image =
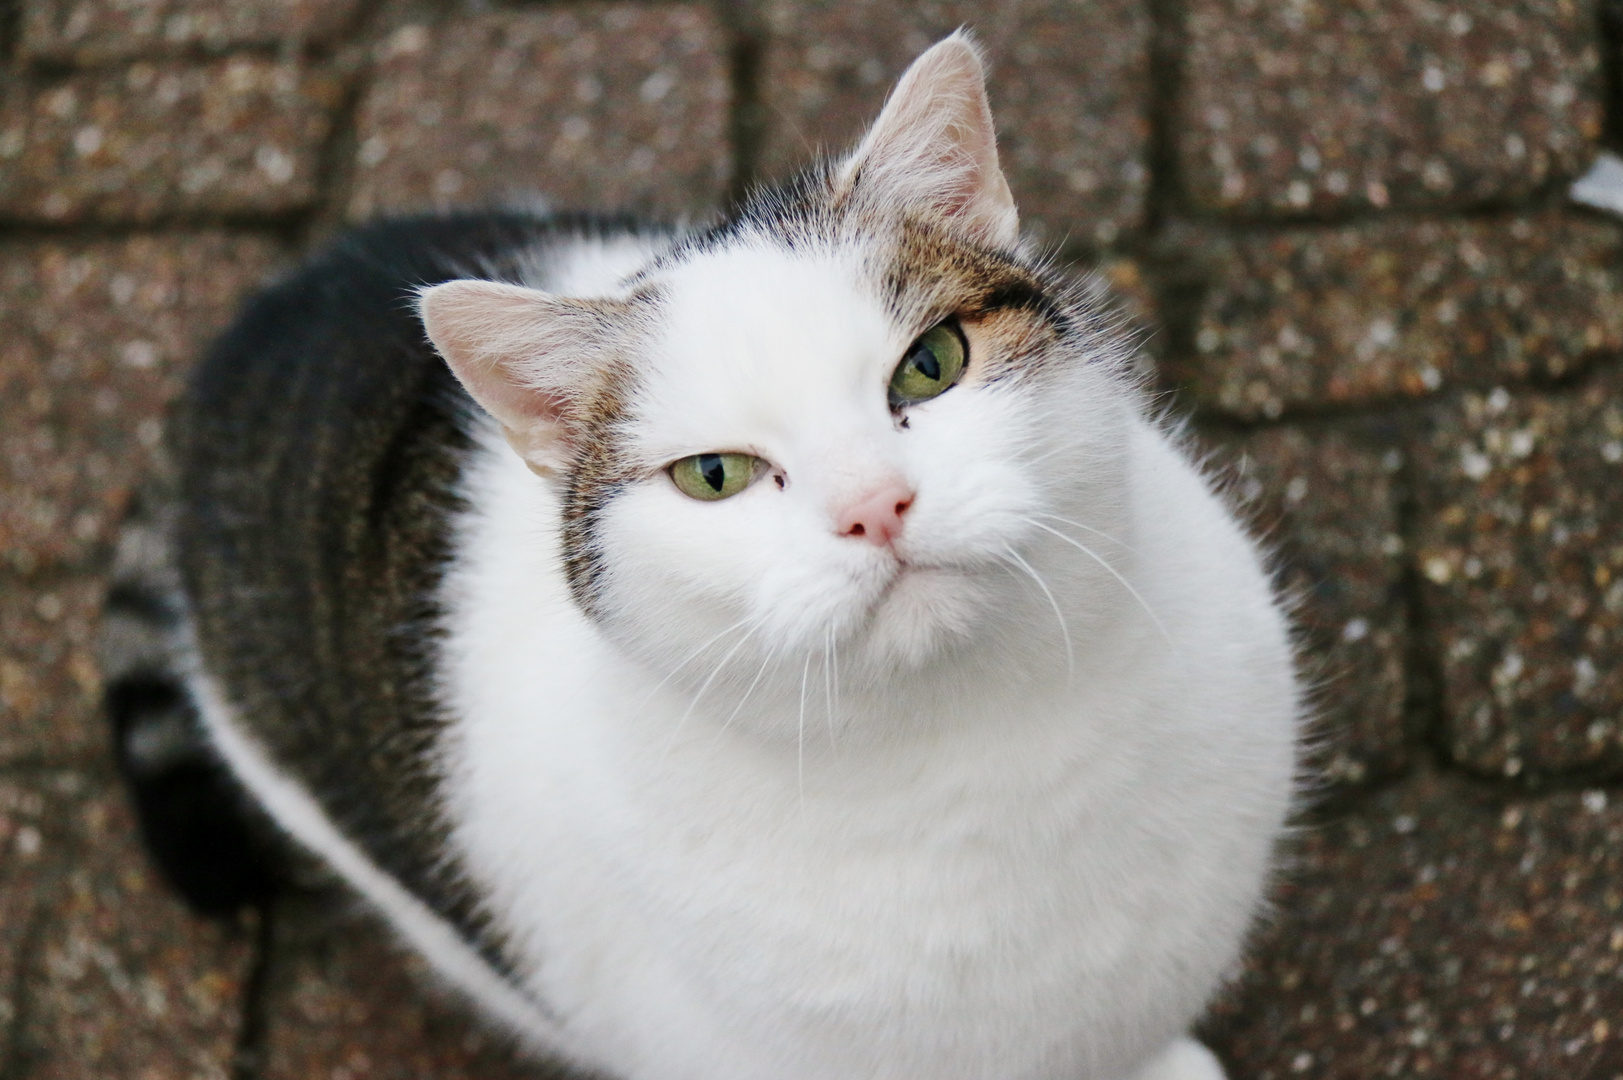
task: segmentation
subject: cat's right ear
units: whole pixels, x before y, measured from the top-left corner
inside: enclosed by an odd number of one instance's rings
[[[482,280],[457,280],[419,290],[416,303],[429,338],[474,400],[499,422],[508,441],[533,470],[543,475],[559,473],[573,459],[583,428],[583,411],[605,378],[605,369],[626,324],[626,305],[620,302],[564,298],[520,286]]]

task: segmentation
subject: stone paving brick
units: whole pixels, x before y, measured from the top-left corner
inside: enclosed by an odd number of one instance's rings
[[[1623,437],[1623,370],[1611,365],[1580,390],[1549,394],[1501,389],[1468,395],[1434,412],[1431,430],[1414,448],[1421,482],[1417,556],[1444,684],[1449,744],[1455,758],[1470,768],[1505,774],[1578,768],[1623,771]]]
[[[275,960],[263,1006],[267,1018],[259,1080],[563,1080],[566,1073],[521,1060],[506,1039],[487,1028],[462,1004],[448,999],[420,960],[404,952],[378,923],[354,914],[312,907],[303,899],[284,901],[277,911]]]
[[[1237,1077],[1272,1080],[1301,1076],[1330,1080],[1436,1076],[1456,1080],[1530,1080],[1558,1077],[1609,1079],[1623,1072],[1623,800],[1599,790],[1504,801],[1464,782],[1422,776],[1370,800],[1340,821],[1302,831],[1274,921],[1261,932],[1242,977],[1208,1022],[1206,1034]]]
[[[1164,241],[1165,256],[1187,261],[1180,271],[1205,286],[1194,326],[1196,355],[1171,370],[1203,406],[1249,418],[1273,417],[1301,407],[1364,404],[1388,398],[1424,395],[1450,382],[1489,387],[1497,381],[1569,375],[1595,354],[1623,350],[1623,230],[1613,223],[1582,216],[1548,214],[1487,220],[1385,221],[1336,229],[1297,229],[1268,234],[1176,230]]]
[[[277,215],[308,208],[315,199],[320,157],[343,88],[335,76],[289,61],[237,57],[204,64],[140,62],[124,68],[71,75],[50,85],[16,84],[0,103],[0,216],[35,221],[145,221],[175,215]]]
[[[1370,207],[1457,206],[1518,199],[1587,168],[1602,130],[1602,92],[1593,5],[1572,0],[1492,0],[1488,2],[1421,3],[1414,0],[1311,0],[1285,4],[1251,0],[1190,0],[1187,15],[1188,51],[1179,117],[1178,156],[1188,195],[1200,209],[1249,214],[1331,213]]]
[[[1405,561],[1399,519],[1397,474],[1402,467],[1401,436],[1394,426],[1360,423],[1310,428],[1279,427],[1256,433],[1235,444],[1232,489],[1245,503],[1258,534],[1275,547],[1277,580],[1299,604],[1294,617],[1301,633],[1306,675],[1315,686],[1317,767],[1331,782],[1354,783],[1396,772],[1407,763],[1404,724],[1407,613],[1400,590]]]
[[[353,20],[361,0],[31,0],[21,6],[20,48],[26,58],[61,63],[88,64],[140,56],[198,50],[214,51],[243,46],[321,42],[329,39]]]
[[[277,247],[263,240],[198,233],[102,242],[16,241],[0,244],[0,550],[0,562],[25,574],[52,563],[81,563],[104,549],[140,470],[160,438],[162,413],[196,354],[229,319],[244,292],[261,282],[278,260]]]
[[[19,1050],[29,1080],[78,1080],[83,1077],[182,1078],[224,1080],[229,1074],[242,1014],[242,996],[251,959],[250,935],[242,929],[205,922],[189,914],[147,867],[121,793],[86,784],[63,808],[73,833],[24,982]]]
[[[64,824],[48,784],[31,783],[9,775],[0,775],[0,1068],[9,1071],[17,1049],[12,1045],[23,1003],[19,994],[21,970],[28,958],[26,953],[39,929],[50,887],[62,864],[61,853]]]
[[[60,762],[103,750],[108,740],[99,710],[101,683],[95,660],[95,632],[102,605],[104,582],[94,575],[77,576],[50,582],[24,582],[0,571],[0,763],[23,760]]]
[[[1010,0],[991,10],[968,0],[764,0],[770,38],[760,77],[767,124],[760,163],[766,176],[782,178],[808,162],[815,151],[842,152],[853,145],[876,115],[894,80],[918,53],[962,24],[971,27],[985,47],[990,65],[989,93],[999,127],[1000,155],[1027,228],[1042,239],[1106,245],[1142,222],[1147,190],[1149,10],[1136,0],[1100,0],[1085,4],[1056,0]]]
[[[720,202],[733,169],[728,136],[730,92],[724,32],[707,8],[685,5],[593,5],[452,20],[431,29],[417,24],[399,28],[382,46],[377,74],[360,108],[354,187],[348,208],[352,219],[406,209],[534,201],[538,195],[554,206],[599,209],[628,208],[668,215],[703,212]]]

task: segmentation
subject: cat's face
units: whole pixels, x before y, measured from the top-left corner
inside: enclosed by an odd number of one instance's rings
[[[713,635],[749,659],[804,655],[832,641],[873,670],[919,665],[951,646],[1026,615],[1033,593],[1020,553],[1042,517],[1074,502],[1079,455],[1096,467],[1120,429],[1111,386],[1069,335],[1062,311],[1045,309],[1030,273],[938,236],[935,244],[909,243],[895,223],[890,237],[787,248],[768,233],[748,232],[660,271],[648,283],[651,311],[621,394],[624,410],[594,451],[612,464],[575,482],[603,486],[583,500],[592,520],[570,538],[589,575],[594,612],[649,654],[679,658]]]
[[[683,680],[718,668],[793,670],[838,650],[846,671],[871,683],[974,647],[1016,649],[1034,621],[1052,639],[1054,592],[1097,570],[1053,558],[1055,515],[1084,514],[1106,526],[1119,508],[1121,448],[1128,396],[1096,321],[1076,293],[1020,256],[983,100],[970,118],[939,113],[964,106],[963,97],[905,81],[853,159],[661,260],[615,299],[574,302],[514,287],[461,281],[423,294],[429,332],[478,400],[502,421],[515,448],[562,490],[566,571],[584,608],[633,652]],[[960,44],[948,61],[971,61],[974,93],[981,94],[975,56]]]

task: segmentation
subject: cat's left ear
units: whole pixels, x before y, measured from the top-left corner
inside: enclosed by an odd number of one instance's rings
[[[417,296],[418,309],[428,336],[472,398],[501,424],[505,438],[535,472],[551,475],[565,469],[578,453],[591,403],[606,382],[606,372],[630,324],[629,305],[620,301],[570,299],[515,285],[478,280],[458,280],[422,289]]]
[[[977,239],[996,246],[1011,247],[1018,237],[1018,220],[1013,198],[998,161],[995,134],[979,51],[970,37],[961,29],[920,55],[904,73],[868,135],[836,174],[836,188],[881,206],[925,205]]]

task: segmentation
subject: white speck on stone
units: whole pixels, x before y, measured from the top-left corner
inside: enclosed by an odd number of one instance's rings
[[[30,859],[38,854],[42,846],[42,836],[36,827],[25,825],[16,832],[14,839],[14,844],[19,854]]]
[[[1623,442],[1613,440],[1602,444],[1600,452],[1604,461],[1611,464],[1616,464],[1623,461]]]
[[[1310,173],[1316,173],[1321,166],[1322,160],[1317,150],[1312,146],[1305,146],[1298,152],[1298,162],[1302,169]]]
[[[382,162],[387,156],[389,152],[389,146],[386,138],[379,134],[374,134],[362,142],[357,153],[357,159],[363,167],[372,167]]]
[[[1497,387],[1487,395],[1485,404],[1490,415],[1502,414],[1511,404],[1510,394],[1502,387]]]
[[[1212,353],[1221,347],[1223,335],[1218,329],[1208,326],[1201,329],[1197,335],[1196,342],[1197,349],[1203,353]]]
[[[1381,459],[1382,468],[1388,472],[1396,472],[1403,466],[1404,458],[1402,451],[1396,448],[1391,448],[1384,452]]]
[[[1513,756],[1507,759],[1503,767],[1503,772],[1505,776],[1513,778],[1517,776],[1522,772],[1523,764],[1519,757]]]
[[[1470,479],[1474,481],[1480,481],[1488,475],[1492,468],[1491,460],[1473,447],[1467,446],[1461,449],[1461,470]]]
[[[1314,1063],[1314,1058],[1312,1054],[1307,1052],[1300,1052],[1292,1058],[1291,1068],[1293,1072],[1302,1073],[1311,1068]]]
[[[1369,624],[1367,620],[1361,617],[1351,619],[1345,624],[1341,635],[1344,641],[1351,643],[1363,640],[1369,634]]]
[[[1421,370],[1420,377],[1423,386],[1428,390],[1435,390],[1439,388],[1442,382],[1441,373],[1434,367],[1428,365]]]
[[[1504,148],[1507,157],[1514,161],[1519,161],[1525,158],[1527,150],[1526,143],[1522,136],[1512,132],[1504,139]]]
[[[47,621],[54,621],[60,618],[64,612],[64,605],[60,598],[53,593],[47,593],[40,597],[35,606],[36,613],[43,619]]]
[[[564,120],[560,126],[561,135],[566,139],[572,141],[578,141],[583,140],[591,134],[591,124],[587,118],[580,116],[570,116]]]
[[[1428,65],[1424,70],[1422,76],[1422,85],[1428,92],[1437,93],[1443,90],[1446,85],[1446,75],[1440,67],[1433,65]]]
[[[1522,429],[1512,433],[1508,445],[1509,454],[1514,458],[1519,459],[1525,458],[1531,454],[1535,445],[1535,437],[1532,431],[1527,429]]]
[[[1523,658],[1514,649],[1506,652],[1500,662],[1493,671],[1492,678],[1495,685],[1508,685],[1515,682],[1523,673],[1525,666]]]
[[[1601,813],[1607,808],[1608,800],[1607,793],[1602,790],[1593,790],[1582,793],[1582,803],[1585,809],[1592,813]]]
[[[1393,819],[1393,829],[1402,836],[1414,832],[1417,826],[1417,819],[1412,815],[1402,814]]]
[[[145,371],[155,366],[159,356],[158,348],[154,343],[144,340],[135,340],[125,343],[120,352],[121,363],[129,367]]]
[[[1448,560],[1440,556],[1434,556],[1425,561],[1423,569],[1426,577],[1434,583],[1440,585],[1448,583],[1452,576],[1452,566]]]
[[[1464,12],[1455,12],[1449,18],[1448,25],[1451,32],[1456,36],[1463,36],[1472,29],[1473,22],[1470,16]]]
[[[414,24],[402,27],[391,35],[384,47],[385,58],[420,53],[427,47],[429,39],[427,27]]]
[[[1299,209],[1307,207],[1311,201],[1311,188],[1305,181],[1295,180],[1290,183],[1287,189],[1287,200],[1291,206]]]
[[[88,125],[81,128],[74,134],[72,142],[76,154],[81,157],[91,156],[101,149],[104,143],[103,133],[99,127],[94,125]]]
[[[1573,692],[1578,695],[1583,695],[1593,688],[1598,679],[1598,671],[1592,659],[1588,655],[1577,657],[1573,664]]]
[[[274,145],[265,144],[259,147],[255,153],[255,164],[273,184],[280,185],[289,182],[295,176],[296,166],[293,157]]]
[[[436,195],[441,198],[451,198],[461,191],[464,181],[461,173],[453,169],[446,169],[439,172],[434,179],[433,188]]]
[[[1298,476],[1293,478],[1288,482],[1285,492],[1285,497],[1288,502],[1293,504],[1298,503],[1308,494],[1309,484],[1305,477]]]
[[[677,81],[676,76],[669,71],[661,69],[654,72],[643,81],[639,90],[639,96],[643,102],[651,104],[662,101],[675,86]]]

